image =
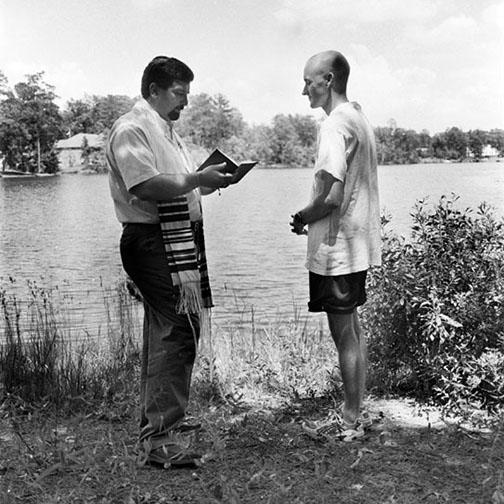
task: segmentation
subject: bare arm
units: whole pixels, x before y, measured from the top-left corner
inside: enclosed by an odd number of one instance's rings
[[[217,165],[212,165],[198,172],[190,173],[183,173],[175,175],[169,174],[159,174],[131,188],[130,192],[142,200],[159,201],[170,199],[185,194],[198,187],[202,187],[202,194],[208,194],[218,188],[227,187],[231,181],[232,175],[225,173],[226,165],[224,163]]]
[[[344,185],[342,181],[323,171],[319,172],[323,182],[323,189],[310,204],[295,214],[293,221],[289,224],[293,227],[292,231],[297,234],[304,234],[304,226],[311,223],[319,220],[330,214],[336,208],[342,204]]]

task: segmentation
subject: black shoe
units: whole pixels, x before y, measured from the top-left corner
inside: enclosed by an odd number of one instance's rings
[[[144,464],[145,465],[166,469],[191,468],[196,468],[200,466],[202,457],[199,453],[187,452],[173,445],[169,445],[167,446],[162,446],[151,451],[146,457]]]

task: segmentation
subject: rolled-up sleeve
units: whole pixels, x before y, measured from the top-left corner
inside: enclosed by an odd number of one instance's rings
[[[143,131],[139,128],[131,124],[125,124],[117,129],[110,141],[110,146],[113,153],[115,164],[121,176],[128,191],[133,187],[159,174],[153,152]]]

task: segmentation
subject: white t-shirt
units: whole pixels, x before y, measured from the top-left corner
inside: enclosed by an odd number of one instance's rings
[[[161,173],[176,177],[184,173],[192,172],[195,168],[181,139],[171,127],[150,105],[146,100],[142,99],[136,103],[131,111],[122,116],[114,123],[108,139],[106,155],[109,169],[109,185],[118,220],[122,223],[140,223],[157,224],[159,220],[156,202],[139,199],[128,191],[133,187]],[[186,194],[191,220],[195,221],[201,219],[201,197],[198,188]]]
[[[372,266],[381,264],[381,243],[376,150],[373,130],[358,104],[353,102],[347,102],[337,106],[320,126],[317,157],[314,168],[314,182],[312,188],[312,200],[323,190],[323,182],[320,176],[321,172],[325,171],[344,183],[344,194],[342,204],[327,216],[309,225],[306,268],[310,271],[323,276],[336,276],[366,270]]]

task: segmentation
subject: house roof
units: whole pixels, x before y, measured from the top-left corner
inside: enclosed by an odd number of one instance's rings
[[[57,141],[55,145],[55,149],[81,149],[83,143],[84,137],[87,139],[89,147],[94,148],[101,148],[104,144],[104,140],[102,135],[85,133],[79,133],[69,138]]]

